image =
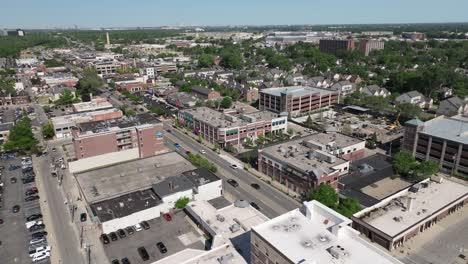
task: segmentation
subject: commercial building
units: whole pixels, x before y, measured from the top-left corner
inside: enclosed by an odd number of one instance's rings
[[[430,179],[427,179],[393,195],[387,198],[375,205],[367,208],[357,213],[352,217],[353,223],[353,227],[374,242],[389,250],[393,250],[405,244],[408,240],[425,231],[447,216],[462,208],[468,201],[468,186],[464,183],[460,183],[443,178],[439,176],[434,176]]]
[[[405,130],[403,142],[403,148],[411,152],[417,159],[424,160],[431,160],[438,163],[441,170],[450,173],[459,173],[468,174],[468,117],[461,115],[457,115],[452,117],[448,117],[440,116],[426,122],[423,122],[418,119],[411,120],[405,123]]]
[[[351,263],[355,264],[368,263],[391,264],[401,264],[401,262],[361,238],[359,233],[350,227],[351,220],[316,201],[305,202],[301,208],[291,211],[252,228],[251,237],[251,264],[262,264],[279,263],[284,264],[329,263]]]
[[[122,91],[126,91],[131,93],[141,91],[146,91],[151,85],[152,84],[145,83],[138,81],[134,81],[132,82],[127,82],[119,84],[116,84],[116,86],[117,90]]]
[[[101,98],[97,97],[92,99],[88,102],[76,103],[72,105],[74,113],[80,113],[96,111],[100,110],[111,109],[113,108],[113,105],[106,100],[105,98]]]
[[[129,158],[143,158],[152,156],[165,150],[163,139],[163,124],[150,113],[145,113],[132,117],[126,117],[116,120],[96,121],[77,124],[76,129],[72,130],[75,156],[78,160],[111,153],[118,153]]]
[[[109,60],[102,60],[104,61],[99,61],[95,63],[94,62],[94,67],[96,70],[98,74],[102,74],[103,75],[108,74],[112,74],[117,73],[117,70],[120,69],[126,69],[127,67],[127,65],[123,63],[117,62],[119,61]]]
[[[10,122],[6,123],[0,123],[0,145],[7,141],[10,130],[14,125],[14,123],[13,122]]]
[[[52,123],[54,128],[56,138],[63,138],[72,136],[72,129],[76,127],[77,124],[87,122],[108,120],[122,118],[123,116],[122,111],[115,109],[107,109],[98,111],[81,113],[68,115],[56,117],[51,118]]]
[[[298,86],[294,86],[290,87],[270,88],[260,90],[259,110],[266,110],[278,113],[288,112],[293,116],[298,115],[302,113],[306,113],[317,110],[334,105],[339,102],[340,96],[339,92],[312,87]]]
[[[300,194],[305,194],[311,189],[323,183],[329,184],[336,188],[341,175],[348,173],[349,167],[349,160],[358,159],[364,155],[365,143],[364,141],[341,134],[329,134],[319,133],[313,135],[278,144],[258,150],[258,170],[278,182],[286,186],[293,191]]]
[[[15,96],[13,96],[10,94],[5,94],[1,92],[0,93],[0,106],[16,105],[20,105],[29,104],[31,101],[30,97],[27,92],[23,90],[23,91],[18,92]]]
[[[426,36],[425,33],[415,32],[403,32],[402,34],[402,38],[406,39],[417,40],[424,40]]]
[[[355,46],[354,41],[352,40],[329,39],[328,39],[321,39],[319,42],[319,48],[321,52],[327,53],[336,54],[343,51],[350,51],[354,50]]]
[[[255,140],[258,136],[270,133],[286,132],[287,128],[287,116],[279,116],[270,112],[265,111],[249,112],[240,111],[236,112],[223,113],[207,107],[198,107],[179,111],[179,122],[191,128],[195,134],[199,135],[206,140],[213,144],[219,144],[222,148],[228,144],[234,145],[241,144],[248,138]]]
[[[193,86],[191,89],[191,91],[195,96],[204,100],[212,100],[221,97],[221,94],[213,89],[200,86]]]
[[[384,47],[385,43],[382,41],[366,39],[364,40],[360,40],[360,49],[361,53],[365,56],[368,56],[370,52],[374,51],[375,50],[380,50],[384,49]]]

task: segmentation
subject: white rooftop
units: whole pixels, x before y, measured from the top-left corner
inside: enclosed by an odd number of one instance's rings
[[[85,102],[77,103],[73,104],[73,108],[75,112],[83,112],[99,110],[113,108],[112,104],[107,101],[106,99],[102,98],[96,98],[94,99],[93,99],[89,102]]]
[[[253,228],[252,230],[280,252],[293,263],[309,264],[334,263],[354,263],[358,264],[367,263],[377,263],[381,264],[402,263],[397,260],[386,253],[370,244],[359,236],[359,233],[350,227],[351,220],[337,213],[316,201],[305,202],[302,208],[291,211]]]
[[[224,259],[227,261],[224,263],[235,264],[247,264],[244,258],[235,250],[234,246],[229,244],[225,244],[215,249],[211,249],[210,251],[206,251],[188,248],[182,251],[155,262],[151,264],[172,264],[176,263],[181,264],[221,264],[220,259]]]
[[[423,128],[422,133],[425,134],[445,139],[464,144],[468,144],[468,117],[463,115],[455,115],[457,116],[449,117],[441,116],[425,122]]]
[[[424,184],[420,183],[421,188],[416,193],[410,192],[408,188],[392,196],[373,206],[361,211],[354,215],[363,221],[380,230],[390,236],[395,237],[420,221],[431,216],[438,211],[453,202],[466,198],[468,195],[468,186],[452,181],[444,179],[441,183],[434,182],[429,180],[424,181]],[[410,206],[409,198],[413,199]],[[427,183],[428,187],[422,187]]]

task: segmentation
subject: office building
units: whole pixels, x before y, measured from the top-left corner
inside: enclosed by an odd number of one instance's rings
[[[403,32],[402,34],[402,38],[406,39],[415,40],[424,40],[426,36],[425,33],[415,32]]]
[[[339,52],[347,51],[351,51],[354,50],[355,46],[354,41],[352,40],[329,39],[321,39],[319,42],[319,48],[321,52],[327,53],[336,54]]]
[[[386,44],[382,41],[374,40],[365,39],[367,40],[360,40],[360,49],[361,53],[365,56],[368,56],[370,52],[371,52],[375,50],[380,50],[384,49],[384,44]]]
[[[301,208],[293,210],[252,228],[251,235],[251,250],[250,259],[252,264],[317,264],[324,263],[359,264],[368,263],[391,264],[401,264],[401,262],[391,256],[360,237],[359,233],[350,227],[351,220],[316,201],[310,201],[303,204]]]
[[[289,87],[281,87],[264,89],[260,90],[259,109],[271,111],[277,113],[289,113],[293,116],[314,111],[334,105],[339,102],[340,94],[339,92],[312,87],[300,86],[293,86]]]

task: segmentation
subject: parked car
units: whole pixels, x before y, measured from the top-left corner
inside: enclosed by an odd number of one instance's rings
[[[133,227],[136,229],[134,230],[138,232],[142,230],[142,226],[139,224],[137,224]]]
[[[121,261],[122,264],[131,264],[131,263],[128,258],[122,258]]]
[[[40,219],[42,218],[42,214],[33,214],[29,216],[25,219],[28,221],[32,221],[35,220]]]
[[[26,228],[30,229],[29,228],[35,225],[39,225],[43,223],[43,222],[39,220],[37,221],[30,221],[25,223],[26,227]]]
[[[260,210],[260,208],[255,202],[251,202],[250,205],[257,210]]]
[[[172,216],[168,213],[164,213],[163,216],[164,219],[169,222],[172,221]]]
[[[165,253],[167,253],[167,249],[163,242],[159,242],[156,244],[160,252],[164,254]]]
[[[130,226],[125,228],[126,232],[130,235],[134,234],[134,228]]]
[[[32,257],[38,253],[46,251],[50,251],[51,247],[50,246],[46,246],[34,247],[34,246],[28,250],[30,251],[28,252],[30,257]]]
[[[22,179],[22,183],[25,184],[33,182],[35,182],[35,178],[28,178],[26,179]]]
[[[103,243],[103,244],[107,244],[110,243],[109,237],[105,234],[103,234],[101,235],[101,239]]]
[[[28,191],[38,191],[38,188],[36,187],[31,187],[26,190]]]
[[[81,222],[85,222],[87,219],[87,214],[85,213],[81,213],[80,216],[80,220]]]
[[[13,184],[17,182],[17,178],[16,177],[12,177],[11,179],[10,177],[10,182]]]
[[[120,264],[119,260],[117,259],[113,259],[115,260],[112,260],[111,264]]]
[[[148,222],[147,221],[143,221],[140,223],[143,228],[143,229],[147,230],[150,229],[150,226]]]
[[[118,240],[118,237],[116,233],[115,232],[111,232],[110,234],[109,232],[109,236],[112,241],[114,241]]]
[[[27,190],[25,193],[26,196],[28,196],[38,193],[38,191],[36,190]]]
[[[235,164],[231,164],[230,166],[232,169],[236,169],[239,167]]]
[[[29,230],[31,232],[37,231],[45,228],[45,224],[37,224],[35,225],[30,227]]]
[[[260,189],[260,185],[256,184],[257,183],[252,183],[251,186],[252,187],[257,190]]]
[[[40,253],[36,255],[35,254],[32,260],[34,262],[38,262],[50,257],[50,251],[45,251]]]
[[[12,208],[12,212],[14,213],[18,213],[20,210],[20,206],[18,205],[14,205]]]
[[[38,200],[40,197],[37,195],[33,196],[29,196],[24,199],[26,201],[31,201]]]
[[[238,187],[239,185],[237,181],[233,179],[228,179],[227,182],[234,187]]]
[[[30,243],[32,245],[44,242],[46,239],[42,237],[43,238],[36,238],[31,240]]]
[[[45,231],[41,231],[31,234],[31,237],[32,239],[37,238],[41,238],[46,237],[48,233]]]
[[[126,236],[126,234],[124,230],[122,229],[118,229],[117,232],[119,237],[121,238],[125,238]]]
[[[178,143],[174,143],[174,146],[177,148],[181,147],[180,146],[180,144]]]
[[[149,260],[149,255],[145,248],[143,247],[139,247],[138,250],[138,252],[143,261],[145,261]]]
[[[206,154],[206,151],[202,149],[199,151],[201,154]]]

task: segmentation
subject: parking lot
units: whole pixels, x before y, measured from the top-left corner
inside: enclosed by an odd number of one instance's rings
[[[142,230],[131,235],[127,233],[125,238],[120,238],[116,241],[112,241],[108,244],[103,246],[110,261],[117,259],[120,261],[123,258],[127,257],[131,263],[142,263],[142,260],[138,253],[137,248],[144,246],[150,257],[148,262],[151,263],[188,248],[204,250],[205,246],[203,242],[203,236],[192,226],[190,221],[183,211],[179,211],[176,213],[172,214],[172,220],[168,222],[161,217],[148,221],[150,229],[146,230]],[[163,242],[167,249],[167,253],[161,253],[155,244],[159,242]]]
[[[41,210],[39,200],[25,201],[26,196],[25,192],[32,187],[36,187],[34,182],[23,184],[22,179],[23,175],[21,167],[14,170],[10,169],[10,165],[21,165],[21,158],[17,157],[12,159],[0,161],[0,165],[4,167],[1,178],[3,184],[2,191],[2,197],[0,213],[0,217],[3,221],[3,224],[0,224],[0,237],[1,243],[0,248],[1,264],[32,263],[32,260],[28,253],[29,246],[32,232],[27,229],[25,223],[27,222],[26,217],[35,214],[40,214]],[[19,205],[19,212],[13,213],[13,207]],[[42,260],[34,263],[48,263],[48,260]]]

